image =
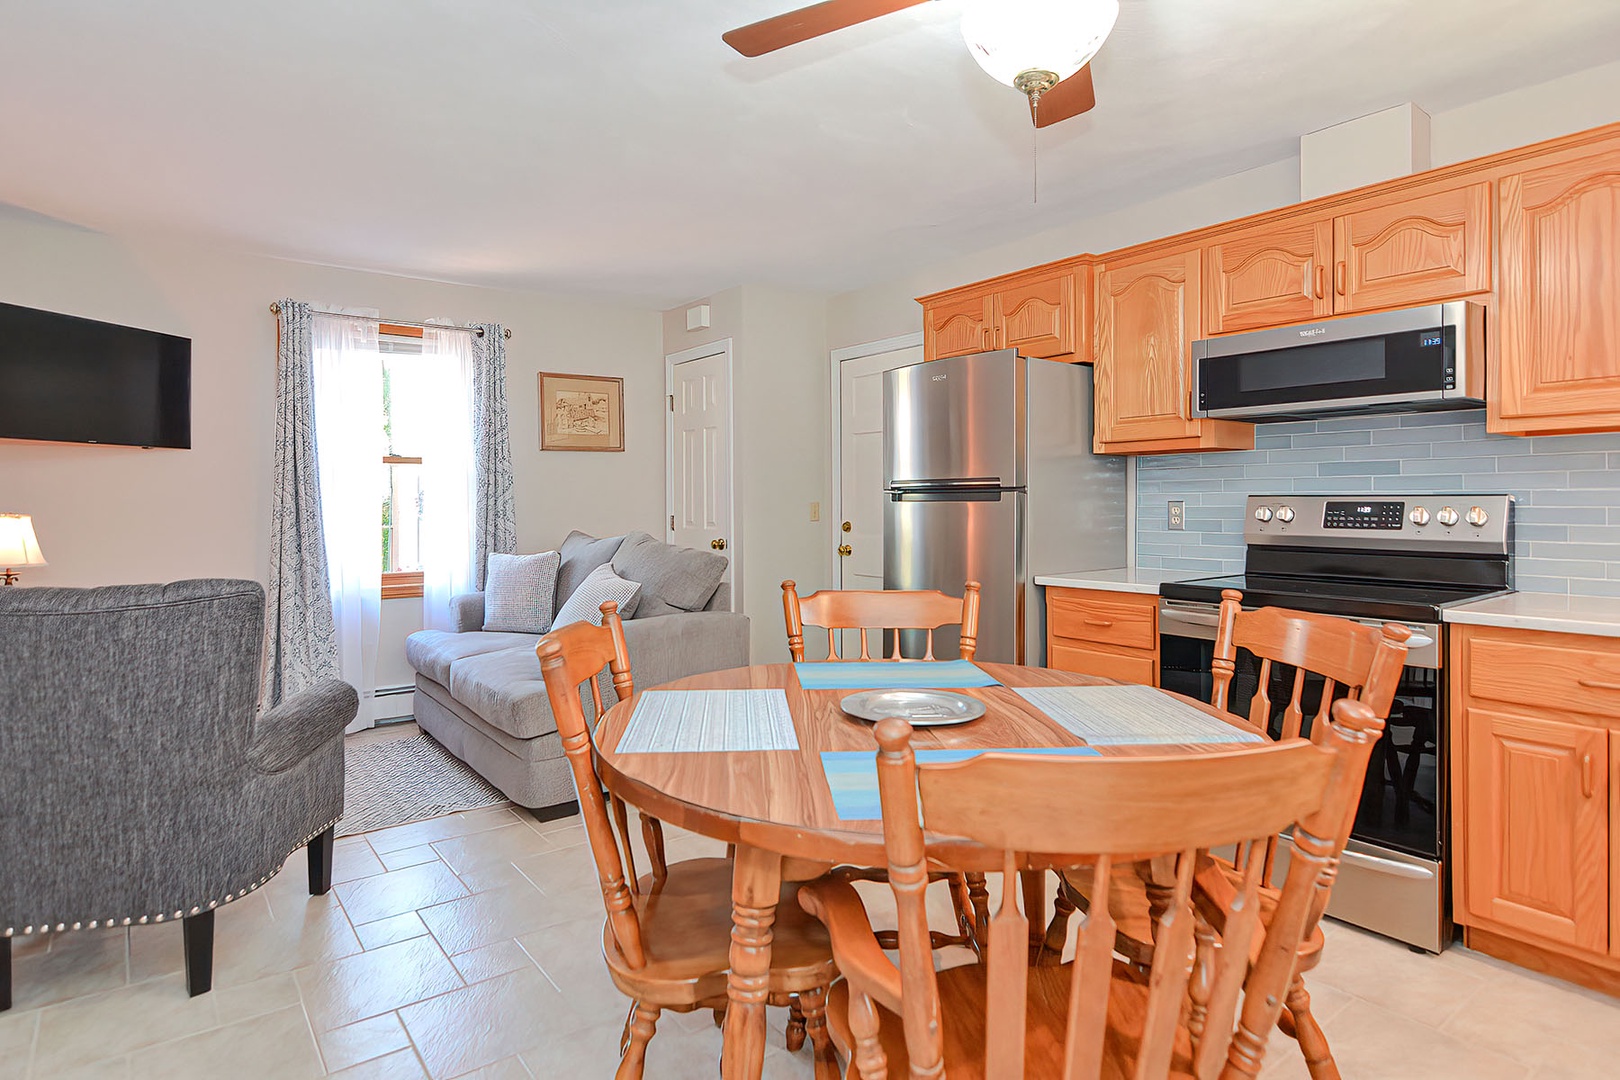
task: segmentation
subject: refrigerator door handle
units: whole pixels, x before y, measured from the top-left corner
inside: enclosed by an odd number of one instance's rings
[[[967,478],[947,478],[907,481],[895,481],[887,485],[887,490],[895,492],[928,491],[933,490],[958,490],[972,488],[1000,489],[1004,487],[999,477],[971,477]]]

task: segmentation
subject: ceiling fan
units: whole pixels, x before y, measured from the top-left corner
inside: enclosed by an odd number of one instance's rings
[[[965,0],[962,24],[964,38],[977,63],[992,77],[1027,94],[1035,127],[1046,127],[1094,108],[1096,102],[1089,64],[1115,23],[1119,0]],[[732,30],[721,36],[725,42],[744,56],[754,57],[920,4],[929,0],[829,0]]]

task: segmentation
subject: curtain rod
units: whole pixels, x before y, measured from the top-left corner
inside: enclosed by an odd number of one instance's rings
[[[484,336],[484,330],[479,327],[467,327],[450,324],[433,324],[381,317],[366,316],[332,312],[315,312],[321,315],[424,329],[451,330],[470,333],[480,337]],[[273,302],[268,306],[271,313],[279,316],[281,309],[279,302]],[[511,340],[512,333],[510,328],[503,328],[503,339]]]

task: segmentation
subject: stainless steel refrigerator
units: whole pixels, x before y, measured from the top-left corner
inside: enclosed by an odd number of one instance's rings
[[[982,586],[977,659],[1043,665],[1045,661],[1044,606],[1033,583],[1035,575],[1125,566],[1128,551],[1125,460],[1092,454],[1093,386],[1091,367],[1020,357],[1011,349],[944,359],[890,370],[884,375],[884,585],[891,589],[937,589],[959,596],[966,580],[977,580]],[[935,633],[935,655],[952,658],[957,654],[954,628]],[[905,656],[922,656],[925,634],[906,630],[900,645]]]

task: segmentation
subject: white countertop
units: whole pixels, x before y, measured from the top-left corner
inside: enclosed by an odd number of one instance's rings
[[[1156,569],[1116,568],[1036,576],[1035,583],[1042,586],[1158,595],[1160,585],[1166,581],[1177,581],[1208,575],[1212,572],[1199,572]]]
[[[1488,626],[1613,637],[1620,637],[1620,597],[1600,597],[1528,592],[1515,593],[1471,602],[1444,609],[1443,618],[1446,623]]]

